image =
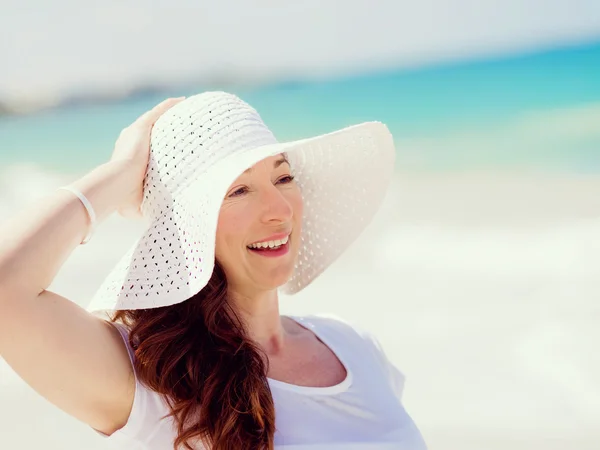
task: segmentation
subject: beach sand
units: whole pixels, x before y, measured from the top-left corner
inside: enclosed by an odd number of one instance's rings
[[[322,313],[335,314],[373,332],[380,340],[389,356],[407,378],[404,394],[405,407],[420,428],[430,449],[547,449],[597,449],[600,445],[600,357],[597,347],[600,340],[600,176],[586,175],[480,173],[398,174],[381,211],[365,233],[321,278],[295,297],[281,299],[282,312],[289,314]],[[104,448],[104,443],[94,433],[38,396],[0,360],[0,449],[91,450]],[[114,216],[105,223],[88,245],[76,249],[51,288],[84,306],[107,272],[141,230],[139,225]],[[1,214],[11,213],[6,205]]]

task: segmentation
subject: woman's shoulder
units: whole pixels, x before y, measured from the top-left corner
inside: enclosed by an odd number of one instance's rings
[[[342,339],[354,344],[358,342],[381,349],[381,346],[374,334],[362,326],[336,315],[327,313],[314,314],[297,316],[289,316],[303,326],[311,330],[318,336],[325,335]]]
[[[290,316],[307,328],[312,330],[319,337],[326,338],[328,342],[335,342],[337,348],[344,349],[346,354],[358,359],[362,362],[366,361],[365,357],[370,358],[374,365],[380,367],[385,374],[391,381],[398,398],[401,398],[405,380],[405,374],[397,368],[388,357],[386,351],[375,333],[353,322],[332,314],[312,314],[314,315]]]
[[[317,313],[319,314],[292,315],[288,316],[293,319],[305,327],[314,330],[328,330],[342,332],[348,332],[352,333],[356,331],[355,325],[339,316],[327,313]]]

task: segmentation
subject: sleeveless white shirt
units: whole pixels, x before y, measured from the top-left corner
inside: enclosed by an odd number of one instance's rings
[[[320,316],[290,317],[312,332],[333,351],[345,367],[348,376],[341,383],[330,387],[307,387],[294,385],[272,379],[268,380],[274,401],[276,418],[275,446],[276,450],[332,450],[336,449],[357,450],[427,450],[420,432],[401,403],[405,377],[386,357],[379,343],[372,335],[338,319]],[[172,450],[176,432],[172,419],[160,419],[170,412],[163,398],[140,383],[136,377],[136,389],[131,414],[125,426],[110,436],[100,434],[107,441],[114,444],[114,448],[133,450]],[[121,324],[116,324],[124,339],[133,362],[133,352],[128,343],[126,330]]]

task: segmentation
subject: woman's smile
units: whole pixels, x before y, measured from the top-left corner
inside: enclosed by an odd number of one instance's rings
[[[288,253],[290,247],[290,243],[289,236],[281,240],[269,241],[266,246],[248,246],[248,251],[252,253],[260,256],[269,257],[277,257],[282,256]]]

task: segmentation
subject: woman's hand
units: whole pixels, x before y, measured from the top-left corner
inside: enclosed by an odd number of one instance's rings
[[[131,185],[131,190],[124,200],[122,205],[117,209],[123,217],[135,218],[141,216],[140,208],[143,198],[143,184],[149,160],[150,150],[150,138],[152,127],[159,117],[174,105],[182,101],[185,97],[167,99],[145,113],[129,126],[122,130],[117,141],[110,161],[124,162],[130,175]]]

